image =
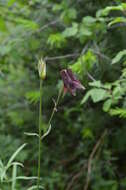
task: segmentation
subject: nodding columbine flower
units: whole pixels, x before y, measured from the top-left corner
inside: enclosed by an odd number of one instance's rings
[[[46,77],[46,65],[45,61],[41,58],[38,63],[38,68],[39,76],[43,81]]]
[[[70,92],[74,97],[76,94],[76,90],[80,89],[84,90],[85,88],[81,83],[72,72],[72,70],[70,69],[64,69],[60,71],[61,75],[64,85],[64,93],[68,92],[66,91]]]

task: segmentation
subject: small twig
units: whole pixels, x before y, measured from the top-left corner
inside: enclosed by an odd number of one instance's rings
[[[48,122],[48,129],[41,137],[41,141],[44,137],[45,139],[45,135],[46,136],[50,133],[51,129],[51,122],[53,118],[55,113],[57,110],[57,106],[59,102],[63,89],[63,87],[61,87],[61,90],[60,88],[59,93],[56,101],[54,100],[53,99],[54,105],[50,118]]]
[[[78,53],[75,53],[71,54],[64,55],[52,57],[47,57],[46,56],[45,61],[51,61],[59,59],[63,59],[72,57],[76,57],[80,54]]]
[[[54,107],[56,113],[57,111],[57,104],[55,100],[56,99],[52,99],[52,100],[54,104]]]
[[[92,49],[93,53],[94,53],[100,57],[107,60],[109,62],[111,62],[111,59],[107,56],[104,54],[100,52],[100,49],[96,42],[94,42],[94,49]]]
[[[90,181],[90,177],[92,165],[92,161],[97,150],[101,144],[103,139],[104,139],[105,136],[107,132],[106,129],[102,134],[100,138],[95,145],[89,157],[88,162],[88,168],[86,182],[85,187],[84,185],[84,190],[88,190],[89,183]]]
[[[37,33],[40,32],[45,29],[52,25],[54,25],[60,21],[58,18],[57,20],[53,21],[50,22],[46,24],[36,31]]]
[[[50,26],[54,25],[60,21],[61,20],[54,20],[56,21],[52,21],[44,25],[40,28],[34,31],[26,32],[25,31],[22,35],[22,38],[19,40],[24,41],[25,39],[25,37],[35,35],[33,34],[39,33],[46,29]],[[3,44],[9,43],[8,42],[10,38],[6,39],[8,40],[5,40]],[[12,35],[12,37],[13,37],[13,36]]]
[[[99,51],[92,50],[94,53],[102,58],[106,59],[108,62],[111,62],[111,59],[107,56]]]
[[[75,53],[58,56],[52,57],[45,57],[45,59],[43,60],[47,61],[51,61],[61,59],[69,58],[74,57],[78,57],[79,55],[83,55],[87,49],[89,45],[88,43],[82,50],[81,53]]]
[[[94,77],[88,72],[87,71],[87,75],[89,78],[90,79],[93,81],[96,81]]]
[[[87,50],[89,46],[89,43],[87,43],[82,50],[80,54],[82,56]]]
[[[49,120],[48,125],[49,127],[50,125],[52,120],[55,112],[56,112],[58,103],[59,103],[60,98],[63,90],[63,85],[59,91],[59,93],[57,99],[54,104],[54,107]]]
[[[89,43],[87,43],[84,47],[80,53],[74,53],[63,55],[51,57],[45,57],[45,59],[43,60],[48,61],[58,60],[62,59],[75,57],[82,56],[87,50],[89,46]],[[92,51],[96,54],[109,61],[111,61],[111,59],[107,56],[103,54],[98,51],[96,51],[92,49]]]

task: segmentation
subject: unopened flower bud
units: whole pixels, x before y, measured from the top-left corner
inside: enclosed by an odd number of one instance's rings
[[[40,59],[38,63],[38,68],[39,76],[43,81],[45,79],[46,75],[46,64],[44,60],[42,59]]]

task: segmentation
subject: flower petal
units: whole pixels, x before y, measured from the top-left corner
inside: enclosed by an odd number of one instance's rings
[[[85,90],[85,87],[79,82],[81,81],[73,81],[74,84],[76,89],[81,89]]]

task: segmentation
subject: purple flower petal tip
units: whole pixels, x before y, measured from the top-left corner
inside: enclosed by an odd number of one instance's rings
[[[85,90],[85,88],[81,83],[72,72],[72,70],[70,69],[64,69],[60,72],[64,85],[64,92],[68,92],[66,91],[70,92],[74,97],[76,94],[76,90],[80,89]]]

